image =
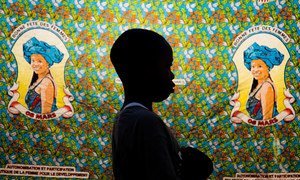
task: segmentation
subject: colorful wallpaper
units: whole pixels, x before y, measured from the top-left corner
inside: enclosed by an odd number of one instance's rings
[[[182,146],[190,145],[199,149],[210,157],[214,163],[214,171],[209,179],[220,179],[227,176],[233,176],[237,173],[265,173],[300,172],[300,124],[299,120],[300,76],[299,70],[300,58],[300,40],[299,1],[272,1],[264,3],[255,0],[233,1],[226,0],[218,1],[201,1],[197,0],[179,1],[114,0],[106,1],[81,0],[67,1],[57,0],[5,1],[1,0],[0,11],[0,90],[0,168],[4,168],[6,164],[22,164],[56,166],[74,166],[76,171],[89,172],[89,178],[112,179],[111,135],[114,118],[121,107],[123,99],[123,89],[109,58],[110,49],[114,41],[121,33],[130,28],[145,28],[153,30],[164,36],[173,48],[174,62],[172,68],[176,79],[184,83],[177,83],[175,91],[167,100],[154,105],[154,110],[171,129]],[[252,39],[266,45],[269,38],[260,41],[255,35],[266,37],[271,34],[280,45],[286,49],[286,63],[282,70],[281,90],[289,89],[290,96],[282,96],[289,99],[291,112],[295,116],[289,121],[285,120],[264,126],[254,126],[248,123],[233,121],[233,107],[231,101],[240,89],[242,84],[250,84],[243,81],[240,67],[236,64],[235,54],[244,52],[243,45]],[[30,118],[25,106],[24,112],[15,114],[10,111],[12,95],[17,91],[11,91],[15,84],[28,87],[31,75],[19,62],[25,61],[20,53],[14,53],[13,48],[20,41],[19,52],[29,37],[36,37],[58,47],[65,55],[64,64],[59,67],[53,65],[50,70],[57,73],[56,82],[60,90],[58,109],[66,108],[58,115],[48,116],[49,120],[41,120]],[[237,42],[237,38],[255,26],[266,26],[280,30],[275,32],[259,31],[244,37],[243,41]],[[29,24],[26,31],[15,34],[18,27],[33,22],[42,22],[49,25],[44,27]],[[279,37],[281,30],[288,38]],[[61,99],[68,96],[67,103]]]

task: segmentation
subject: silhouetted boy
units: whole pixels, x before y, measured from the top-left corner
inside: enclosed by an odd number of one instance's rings
[[[130,180],[138,179],[143,180],[147,179],[152,180],[160,179],[164,180],[173,179],[179,179],[179,170],[180,158],[178,154],[179,150],[178,143],[168,130],[161,118],[152,111],[152,103],[163,101],[173,92],[174,84],[172,81],[174,76],[170,69],[173,59],[171,47],[165,39],[160,35],[150,30],[138,29],[132,29],[125,32],[115,41],[110,54],[111,60],[123,84],[125,96],[125,101],[122,108],[117,117],[114,125],[112,146],[113,150],[113,168],[115,179],[117,180],[121,179]]]

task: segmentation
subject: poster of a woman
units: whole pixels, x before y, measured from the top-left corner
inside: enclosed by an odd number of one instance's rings
[[[56,85],[52,76],[49,68],[55,63],[60,63],[65,55],[59,51],[59,49],[54,46],[52,46],[45,42],[41,41],[34,37],[23,44],[23,48],[24,56],[25,60],[29,63],[33,71],[33,75],[27,93],[25,97],[25,101],[28,107],[28,109],[34,112],[43,114],[52,112],[57,110],[56,101]]]
[[[10,114],[15,115],[23,114],[28,118],[36,120],[48,120],[60,118],[69,118],[73,116],[74,110],[70,101],[74,101],[74,97],[68,88],[68,86],[65,82],[65,66],[69,56],[68,51],[64,43],[68,41],[68,38],[62,30],[54,24],[50,25],[49,23],[41,21],[32,21],[21,25],[13,32],[15,40],[11,50],[15,58],[18,67],[17,74],[17,78],[8,91],[8,95],[11,96],[10,102],[8,104],[8,110]],[[23,31],[18,31],[21,27]]]
[[[251,34],[251,29],[245,31],[246,33],[250,33],[237,48],[232,59],[235,65],[237,72],[237,89],[230,99],[230,104],[233,108],[230,115],[230,119],[232,123],[238,124],[243,122],[253,126],[264,127],[293,121],[295,117],[295,112],[291,104],[296,100],[290,92],[285,80],[285,72],[287,63],[291,56],[286,46],[280,37],[271,33],[259,32]]]
[[[256,43],[254,43],[244,51],[244,64],[246,68],[250,71],[253,76],[252,86],[250,91],[248,100],[246,106],[248,112],[250,117],[257,120],[266,120],[270,119],[278,114],[276,100],[276,89],[272,79],[270,75],[270,70],[275,66],[280,65],[284,58],[284,55],[279,52],[276,48],[270,48],[266,46],[261,45],[261,46]]]

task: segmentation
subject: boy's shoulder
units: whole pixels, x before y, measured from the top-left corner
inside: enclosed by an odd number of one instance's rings
[[[148,127],[150,127],[154,125],[161,125],[162,121],[162,120],[158,115],[151,111],[143,107],[137,106],[133,106],[125,109],[124,109],[120,115],[120,121],[128,121],[126,122],[132,121],[130,122],[135,123]]]

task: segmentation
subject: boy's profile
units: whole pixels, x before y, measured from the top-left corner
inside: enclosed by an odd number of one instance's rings
[[[173,60],[172,49],[166,40],[160,35],[150,30],[138,29],[131,29],[126,31],[115,41],[110,54],[111,60],[123,84],[124,89],[125,99],[123,106],[117,117],[114,125],[112,142],[113,152],[113,167],[114,175],[116,180],[121,179],[180,179],[180,167],[179,147],[177,142],[168,129],[160,117],[153,112],[152,107],[152,102],[159,102],[165,100],[170,94],[174,92],[174,84],[172,81],[174,76],[170,69]]]

